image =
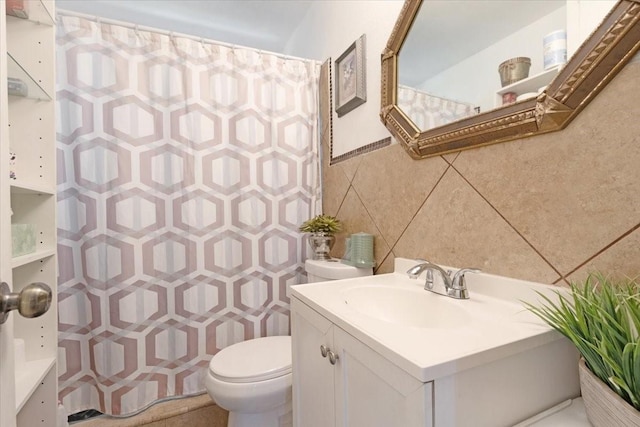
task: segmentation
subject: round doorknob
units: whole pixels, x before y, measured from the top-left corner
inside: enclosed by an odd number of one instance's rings
[[[8,285],[4,281],[0,285],[0,324],[5,322],[10,311],[17,309],[22,316],[28,318],[34,318],[40,316],[46,312],[51,305],[52,297],[52,292],[49,286],[43,283],[38,282],[30,284],[25,287],[18,293],[11,293]]]

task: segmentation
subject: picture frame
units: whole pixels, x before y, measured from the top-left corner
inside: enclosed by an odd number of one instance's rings
[[[335,86],[336,90],[335,103],[335,110],[339,118],[360,105],[366,102],[366,76],[365,47],[366,38],[364,33],[342,53],[335,61]]]

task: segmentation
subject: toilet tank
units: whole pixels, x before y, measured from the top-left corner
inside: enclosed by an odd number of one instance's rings
[[[332,259],[328,260],[306,260],[305,265],[305,269],[307,273],[308,283],[352,278],[373,275],[373,268],[359,268],[342,263],[339,259]]]

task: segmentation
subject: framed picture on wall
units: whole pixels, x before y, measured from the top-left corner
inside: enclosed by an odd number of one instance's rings
[[[339,118],[349,112],[366,101],[366,74],[365,51],[365,35],[363,34],[335,61],[335,110]]]

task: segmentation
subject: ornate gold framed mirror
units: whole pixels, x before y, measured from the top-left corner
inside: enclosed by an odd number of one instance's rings
[[[528,93],[529,98],[499,106],[500,91],[494,92],[498,105],[483,112],[474,111],[468,116],[428,129],[421,128],[407,111],[398,103],[399,85],[399,55],[421,8],[428,12],[429,0],[406,0],[382,56],[381,103],[381,119],[390,132],[404,147],[411,157],[419,159],[563,129],[599,92],[622,68],[640,47],[640,0],[619,0],[606,15],[600,24],[573,54],[565,64],[557,67],[548,84],[535,93]],[[491,65],[498,80],[498,62]]]

